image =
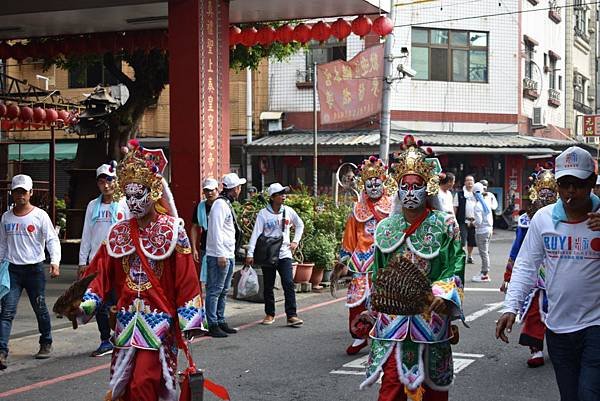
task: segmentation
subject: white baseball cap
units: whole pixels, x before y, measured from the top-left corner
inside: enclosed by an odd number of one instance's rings
[[[216,179],[212,178],[207,178],[203,181],[202,185],[202,189],[214,190],[218,188],[218,183]]]
[[[96,178],[100,177],[101,175],[105,175],[109,177],[116,177],[116,171],[114,167],[108,164],[102,164],[101,166],[96,169]]]
[[[476,183],[475,183],[473,187],[473,192],[484,192],[484,187],[482,183],[480,182]]]
[[[33,183],[31,177],[27,175],[21,174],[17,175],[12,178],[11,186],[11,190],[14,190],[18,188],[21,188],[27,191],[31,191],[33,187]]]
[[[246,183],[246,179],[245,178],[241,178],[235,173],[230,173],[225,175],[224,174],[222,182],[225,189],[232,189],[238,186],[242,185]]]
[[[289,191],[289,187],[285,186],[286,187],[283,186],[279,183],[274,183],[269,186],[268,191],[269,196],[272,196],[281,192],[287,192]]]
[[[565,176],[573,176],[582,179],[586,179],[596,172],[593,159],[589,152],[577,146],[572,146],[564,151],[556,157],[555,164],[555,178],[558,179]]]

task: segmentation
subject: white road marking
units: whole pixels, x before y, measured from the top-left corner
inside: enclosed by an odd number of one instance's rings
[[[496,310],[501,308],[503,306],[503,302],[498,302],[496,303],[486,304],[487,307],[478,311],[475,312],[470,315],[468,315],[465,319],[466,322],[470,322],[475,320],[483,316],[488,313]]]
[[[467,367],[474,362],[476,361],[472,359],[454,358],[453,357],[454,369],[454,374],[458,373]]]
[[[350,375],[357,375],[364,376],[366,372],[362,371],[354,371],[338,370],[334,370],[330,372],[331,374]]]
[[[485,356],[484,354],[473,354],[465,353],[453,352],[453,357],[457,357],[472,358],[481,358]]]
[[[345,368],[352,368],[363,369],[367,366],[368,358],[368,354],[359,358],[347,363],[342,366]]]

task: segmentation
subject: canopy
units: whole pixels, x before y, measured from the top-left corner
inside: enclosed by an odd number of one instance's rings
[[[10,144],[8,148],[9,156],[9,161],[22,161],[45,160],[49,159],[50,143],[36,143],[34,144]],[[75,158],[78,145],[77,143],[57,143],[55,149],[55,160],[71,160]]]

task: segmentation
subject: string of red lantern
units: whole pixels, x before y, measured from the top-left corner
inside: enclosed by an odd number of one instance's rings
[[[26,105],[20,106],[15,103],[0,103],[0,112],[1,128],[4,130],[10,130],[16,128],[25,128],[32,127],[37,129],[42,128],[46,125],[54,125],[60,127],[65,127],[73,125],[77,122],[77,113],[73,111],[71,112],[63,109],[59,110],[53,108],[31,107]]]

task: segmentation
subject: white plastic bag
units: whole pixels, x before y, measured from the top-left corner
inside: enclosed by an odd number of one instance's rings
[[[256,271],[250,266],[244,266],[241,271],[240,278],[237,289],[237,294],[238,298],[249,298],[254,296],[258,294],[259,290],[259,286],[258,277]]]

